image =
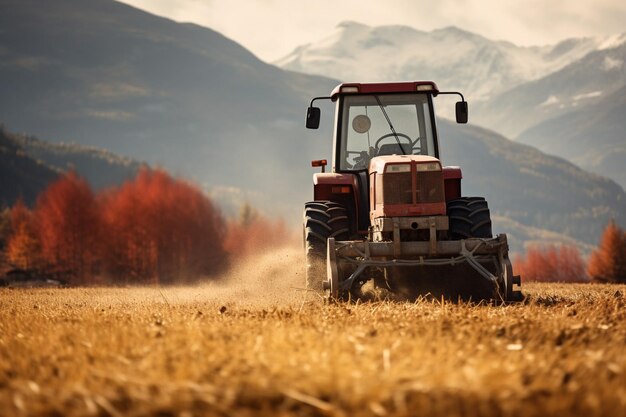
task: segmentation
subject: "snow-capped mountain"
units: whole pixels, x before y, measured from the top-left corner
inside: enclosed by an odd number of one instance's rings
[[[428,32],[421,31],[405,26],[387,26],[373,27],[353,22],[345,22],[338,25],[333,33],[321,41],[301,46],[275,64],[285,69],[326,76],[344,81],[366,80],[371,81],[418,79],[434,79],[442,89],[458,89],[470,96],[472,101],[484,100],[526,82],[543,77],[580,59],[592,51],[611,47],[626,42],[626,34],[614,37],[569,39],[554,45],[526,47],[517,46],[509,42],[491,40],[455,27],[449,27]]]
[[[590,52],[582,58],[537,80],[530,81],[495,96],[489,101],[477,103],[473,108],[475,122],[513,138],[535,125],[570,112],[585,109],[593,113],[590,107],[626,85],[626,36],[613,37],[614,42],[606,42],[599,48]]]
[[[593,51],[562,69],[537,80],[526,83],[500,94],[489,101],[476,103],[472,108],[474,122],[500,132],[521,142],[530,144],[545,152],[563,157],[580,166],[597,174],[609,176],[626,189],[626,101],[623,96],[626,91],[626,43],[605,43],[604,48]]]
[[[521,47],[508,42],[496,41],[453,27],[424,32],[405,26],[390,26],[372,27],[352,22],[344,22],[329,36],[321,41],[299,47],[276,64],[286,69],[336,78],[345,81],[382,81],[416,79],[432,79],[444,90],[460,90],[470,102],[470,121],[525,143],[529,142],[543,151],[563,157],[596,173],[610,176],[626,188],[626,163],[618,161],[624,154],[623,118],[613,116],[615,112],[626,114],[625,103],[614,94],[626,86],[626,33],[611,36],[567,39],[554,45]],[[588,137],[586,146],[574,145],[583,131]],[[445,106],[439,109],[439,116],[451,117]],[[573,125],[585,127],[579,132],[572,132]],[[621,145],[617,154],[616,143]],[[617,161],[608,165],[605,161]]]

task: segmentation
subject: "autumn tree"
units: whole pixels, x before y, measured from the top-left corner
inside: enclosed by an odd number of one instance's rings
[[[590,257],[587,271],[592,280],[602,282],[626,282],[626,232],[619,227],[612,219],[605,229],[601,238],[599,245]]]
[[[10,232],[6,247],[6,254],[8,262],[14,267],[25,269],[34,269],[42,267],[41,243],[37,232],[38,232],[33,213],[29,210],[20,198],[10,210]]]
[[[87,284],[94,275],[99,247],[100,219],[95,198],[90,187],[84,179],[80,178],[72,171],[64,175],[50,185],[39,197],[35,209],[35,214],[39,227],[39,232],[44,260],[49,264],[52,269],[63,273],[70,284]]]
[[[142,169],[134,180],[123,185],[120,189],[111,191],[102,198],[103,219],[107,233],[104,258],[110,275],[120,277],[127,283],[169,283],[192,279],[219,271],[226,264],[226,253],[223,248],[225,225],[220,212],[198,188],[186,182],[172,178],[165,171]]]
[[[584,282],[588,280],[585,271],[585,263],[576,247],[568,245],[531,246],[527,249],[525,257],[517,257],[514,262],[515,273],[519,273],[524,281],[555,282]]]

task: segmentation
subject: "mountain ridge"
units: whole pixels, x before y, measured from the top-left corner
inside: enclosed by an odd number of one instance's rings
[[[353,81],[352,77],[374,81],[397,79],[414,79],[416,74],[425,74],[424,79],[438,78],[447,89],[462,89],[476,100],[485,100],[493,95],[534,79],[538,79],[579,59],[608,42],[610,37],[571,38],[553,45],[535,46],[518,46],[509,41],[491,40],[481,35],[453,26],[423,32],[407,25],[395,25],[371,26],[351,21],[339,23],[333,33],[319,41],[301,45],[281,59],[275,60],[274,64],[282,68],[314,74],[329,76],[347,81]],[[473,78],[464,73],[467,62],[473,65]],[[366,52],[374,49],[377,56],[371,56]],[[625,33],[621,40],[626,41]],[[454,69],[446,71],[449,66]]]
[[[138,162],[100,149],[73,144],[55,144],[27,135],[14,133],[7,130],[4,125],[0,124],[0,204],[0,208],[4,206],[11,206],[19,199],[23,199],[27,205],[32,206],[41,192],[62,173],[72,169],[86,179],[94,189],[101,189],[117,185],[134,177],[137,172],[142,165]]]
[[[527,143],[538,148],[547,153],[554,154],[559,153],[576,164],[590,171],[609,177],[613,177],[622,187],[626,187],[626,172],[623,168],[626,157],[626,142],[625,138],[626,126],[626,85],[620,89],[605,97],[600,97],[599,101],[579,109],[574,109],[570,112],[539,123],[521,133],[518,138],[519,142]]]

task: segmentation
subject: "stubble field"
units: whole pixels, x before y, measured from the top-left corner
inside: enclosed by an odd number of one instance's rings
[[[286,250],[247,261],[218,284],[194,287],[167,288],[0,289],[0,415],[185,416],[205,415],[330,416],[470,416],[623,415],[626,409],[626,286],[592,285],[525,284],[526,302],[507,306],[495,306],[422,300],[413,303],[385,302],[326,305],[315,296],[298,289],[304,280],[300,250]]]

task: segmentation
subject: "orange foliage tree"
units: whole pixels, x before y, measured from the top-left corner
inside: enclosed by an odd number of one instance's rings
[[[526,257],[517,257],[514,262],[516,273],[519,273],[524,281],[555,282],[586,282],[588,279],[585,272],[585,263],[576,247],[567,245],[558,246],[550,245],[548,246],[531,246],[526,252]]]
[[[11,209],[11,231],[6,246],[7,257],[13,265],[26,269],[33,269],[45,265],[47,272],[60,273],[62,279],[73,285],[93,283],[106,272],[112,281],[130,283],[170,283],[187,281],[219,272],[228,263],[228,254],[224,248],[227,226],[220,212],[198,188],[184,181],[174,179],[162,170],[142,169],[136,178],[119,188],[106,191],[96,198],[87,183],[73,172],[64,175],[48,187],[40,196],[32,213],[20,201]]]
[[[11,231],[7,243],[6,251],[7,259],[12,266],[23,269],[36,269],[42,266],[41,246],[33,213],[26,207],[23,201],[19,199],[10,210],[10,219]]]
[[[258,214],[258,212],[246,203],[241,208],[239,218],[228,223],[228,230],[224,244],[225,249],[230,255],[234,259],[271,248],[283,245],[291,238],[283,221],[279,219],[275,220],[268,219]]]
[[[120,189],[111,191],[102,197],[103,219],[107,233],[105,241],[104,260],[110,274],[115,277],[120,277],[127,283],[169,283],[189,280],[200,275],[210,275],[220,270],[226,264],[226,254],[223,248],[223,241],[226,233],[223,219],[220,212],[200,190],[189,183],[172,178],[165,171],[142,169],[134,180],[123,185]]]
[[[84,179],[78,177],[75,172],[69,172],[51,184],[40,196],[36,204],[35,214],[39,229],[43,258],[53,271],[63,273],[69,284],[83,284],[89,282],[95,272],[98,250],[100,227],[100,219],[97,204],[91,188]]]
[[[626,282],[626,232],[616,225],[616,223],[612,220],[605,229],[601,238],[599,246],[592,254],[589,260],[588,269],[588,273],[592,280],[603,282]]]

